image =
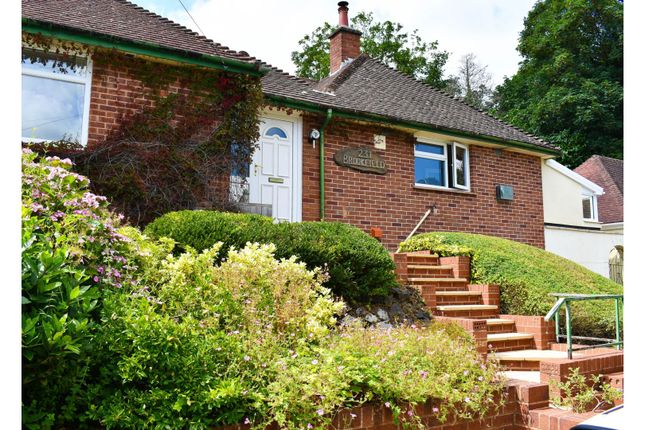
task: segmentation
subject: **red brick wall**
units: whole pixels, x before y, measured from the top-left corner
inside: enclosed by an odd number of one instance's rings
[[[414,137],[410,134],[393,130],[383,130],[380,126],[343,121],[334,117],[325,130],[325,202],[326,220],[350,223],[369,233],[370,227],[383,228],[383,243],[392,251],[408,235],[431,205],[436,205],[436,213],[430,215],[418,232],[435,231],[464,231],[498,236],[544,248],[541,170],[539,157],[503,151],[498,155],[494,149],[470,145],[471,193],[463,193],[414,189]],[[303,220],[319,220],[319,147],[314,148],[305,139],[303,155]],[[336,165],[332,155],[344,147],[369,146],[386,161],[388,171],[386,175],[369,174]],[[509,202],[496,201],[495,187],[498,183],[514,186],[514,200]],[[304,136],[312,128],[320,128],[323,118],[305,114],[304,119]],[[387,149],[383,151],[372,148],[374,133],[387,134]]]
[[[153,105],[153,100],[146,86],[137,76],[136,70],[137,64],[133,58],[131,62],[124,55],[117,66],[113,61],[96,55],[93,62],[93,69],[89,118],[88,145],[90,147],[106,139],[111,131],[116,130],[123,120],[142,109]],[[172,93],[187,93],[187,89],[181,88],[178,82],[168,86],[159,93],[163,96]],[[213,123],[217,123],[217,118],[213,118]],[[159,65],[162,72],[164,65]]]

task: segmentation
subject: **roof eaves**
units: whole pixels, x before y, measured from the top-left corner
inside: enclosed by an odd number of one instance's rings
[[[552,159],[546,161],[547,165],[557,171],[583,186],[588,189],[592,191],[597,195],[604,195],[604,189],[595,183],[591,181],[572,170]]]
[[[556,156],[560,154],[559,150],[538,146],[533,144],[486,135],[474,133],[410,121],[406,121],[385,115],[381,115],[350,109],[342,109],[330,104],[309,102],[281,95],[271,94],[264,94],[268,100],[278,104],[282,104],[292,108],[315,113],[326,113],[328,109],[333,109],[336,116],[352,119],[373,122],[385,123],[390,125],[406,127],[422,131],[438,132],[457,137],[481,140],[504,144],[508,146],[535,152]]]
[[[258,60],[250,62],[218,56],[199,53],[192,51],[176,49],[152,43],[123,38],[105,34],[23,17],[22,22],[22,31],[29,33],[42,35],[83,44],[115,49],[132,54],[148,56],[198,66],[218,69],[231,72],[247,74],[253,76],[262,76],[269,71]]]

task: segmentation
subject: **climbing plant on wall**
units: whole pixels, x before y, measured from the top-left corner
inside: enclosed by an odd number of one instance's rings
[[[81,49],[92,56],[95,70],[117,71],[141,83],[142,92],[135,97],[145,102],[120,107],[118,124],[103,141],[91,144],[86,148],[70,142],[52,142],[29,145],[40,151],[70,158],[74,163],[78,172],[89,177],[94,192],[108,196],[114,209],[124,214],[129,221],[135,224],[145,224],[159,215],[172,210],[198,208],[235,209],[230,197],[229,178],[233,170],[243,177],[258,137],[258,113],[263,100],[259,78],[230,72],[154,62],[113,50],[75,45],[25,33],[22,43],[36,49],[23,51],[23,61],[41,61],[37,54],[41,49],[59,54],[51,67],[59,67]]]

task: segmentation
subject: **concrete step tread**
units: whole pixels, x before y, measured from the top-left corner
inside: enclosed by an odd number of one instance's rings
[[[436,278],[417,277],[413,278],[409,278],[409,281],[413,282],[417,281],[432,282],[468,282],[468,280],[464,278]]]
[[[535,336],[529,333],[517,333],[498,333],[488,334],[486,339],[490,342],[512,340],[531,339]]]
[[[494,318],[490,319],[486,319],[487,324],[490,325],[497,325],[510,324],[514,323],[514,320],[508,319],[497,318]]]
[[[456,310],[454,311],[463,310],[495,310],[499,308],[494,305],[483,305],[443,305],[437,306],[437,309],[441,311],[445,311]]]
[[[526,350],[521,350],[501,352],[494,353],[494,356],[501,361],[537,361],[553,359],[567,359],[567,351],[542,350],[530,349],[524,349]],[[583,356],[582,354],[574,352],[572,356],[577,357]]]
[[[481,296],[482,294],[481,292],[471,291],[438,291],[437,290],[436,295],[441,296]]]

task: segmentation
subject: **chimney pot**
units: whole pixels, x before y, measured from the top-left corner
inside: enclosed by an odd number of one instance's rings
[[[346,1],[342,1],[338,3],[339,9],[338,7],[339,17],[339,25],[342,26],[348,27],[349,26],[348,15],[348,2]]]

